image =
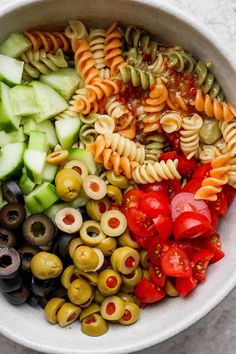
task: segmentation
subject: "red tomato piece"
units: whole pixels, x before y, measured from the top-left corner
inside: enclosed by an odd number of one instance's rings
[[[192,256],[194,252],[194,248],[192,244],[192,240],[184,239],[186,240],[182,240],[177,242],[172,242],[171,247],[177,247],[175,246],[179,247],[184,250],[187,255],[189,258],[189,260]]]
[[[166,275],[176,277],[190,277],[192,274],[192,270],[190,261],[187,255],[184,250],[177,246],[176,246],[169,248],[168,252],[165,252],[161,259],[161,266],[162,270]]]
[[[217,200],[216,201],[212,201],[208,202],[210,209],[212,209],[218,213],[216,214],[220,217],[223,217],[226,213],[228,209],[228,204],[226,196],[222,190],[217,196]]]
[[[180,214],[184,212],[191,211],[198,212],[202,214],[211,222],[211,214],[208,206],[206,202],[202,200],[197,200],[194,198],[194,194],[187,192],[181,192],[174,197],[171,202],[171,212],[172,218],[175,222],[175,220]]]
[[[178,278],[176,279],[176,283],[175,285],[176,289],[179,293],[181,297],[184,297],[195,288],[197,284],[197,280],[192,277],[188,277],[190,278]]]
[[[210,251],[213,253],[213,257],[210,261],[210,263],[215,263],[221,260],[225,255],[223,251],[221,249],[221,243],[220,238],[218,234],[214,234],[214,235],[209,238],[210,239],[205,240],[205,247]]]
[[[148,248],[148,257],[150,258],[150,262],[155,265],[160,265],[160,262],[163,255],[169,248],[169,246],[167,242],[162,241],[160,237],[159,236],[155,236],[151,241]]]
[[[195,194],[201,186],[202,184],[202,180],[200,179],[193,178],[195,179],[192,179],[186,183],[186,184],[182,189],[183,192],[187,192]]]
[[[170,144],[173,150],[177,151],[177,152],[181,151],[180,146],[180,133],[178,132],[175,132],[171,133],[165,133],[165,135],[167,140]]]
[[[134,292],[136,297],[143,303],[152,303],[157,302],[164,298],[166,294],[165,295],[165,291],[156,286],[150,281],[148,281],[144,276],[136,287]]]
[[[139,200],[145,193],[137,189],[130,189],[129,191],[124,194],[122,203],[121,207],[121,211],[126,215],[128,209],[133,207],[137,207],[138,205]]]
[[[162,160],[166,161],[170,159],[171,160],[175,160],[177,157],[178,156],[176,151],[171,151],[167,152],[163,152],[160,156],[160,160]]]
[[[211,208],[210,210],[211,216],[211,224],[214,229],[217,229],[219,223],[219,219],[218,214],[215,210]]]
[[[172,218],[160,215],[158,217],[153,219],[154,224],[160,238],[164,241],[168,239],[172,232],[173,228],[173,223]]]
[[[167,216],[171,215],[170,214],[170,207],[168,199],[163,193],[154,191],[152,192],[146,193],[143,197],[139,199],[138,209],[139,209],[148,215],[149,217],[154,218],[160,215]]]
[[[203,249],[193,254],[191,261],[193,262],[193,275],[194,279],[201,281],[205,280],[206,276],[206,270],[208,266],[210,260],[213,258],[214,254],[210,251],[207,249]]]
[[[140,210],[136,208],[132,207],[127,210],[126,215],[129,229],[135,234],[138,235],[145,237],[153,235],[155,233],[155,229],[154,224],[151,218],[146,214]]]
[[[198,212],[194,212],[188,211],[190,212],[184,212],[179,215],[176,219],[174,223],[173,232],[175,240],[179,240],[183,238],[194,238],[202,235],[208,231],[210,227],[209,221],[206,216]]]
[[[199,179],[203,180],[204,178],[209,177],[209,173],[212,168],[211,165],[211,163],[206,163],[208,164],[204,164],[199,167],[198,168],[193,174],[192,178],[195,179]]]
[[[222,187],[222,189],[224,194],[225,194],[228,204],[229,205],[233,202],[236,192],[235,188],[231,186],[228,184],[227,184]]]
[[[148,249],[150,243],[155,236],[154,235],[148,236],[143,236],[135,234],[133,234],[133,238],[140,246],[141,247],[145,249]],[[131,231],[130,232],[131,234]]]
[[[165,194],[166,195],[170,194],[169,193],[168,187],[164,180],[160,182],[149,183],[147,184],[139,185],[139,187],[142,191],[146,193],[154,191],[157,192],[161,192]]]
[[[183,177],[190,178],[194,172],[198,167],[198,166],[197,162],[195,158],[192,158],[188,160],[184,155],[178,155],[178,169],[177,167],[179,174]]]
[[[169,197],[171,201],[172,199],[176,194],[180,193],[182,188],[180,182],[176,179],[172,179],[174,180],[168,180],[164,182],[167,184],[167,185],[169,193]]]
[[[162,288],[165,284],[166,279],[166,275],[163,272],[160,266],[155,265],[151,264],[149,266],[149,271],[150,277],[152,281],[155,285],[160,287]]]

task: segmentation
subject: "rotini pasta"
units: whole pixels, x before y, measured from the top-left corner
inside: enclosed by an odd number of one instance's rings
[[[95,67],[99,70],[105,68],[105,59],[104,61],[105,55],[104,51],[105,45],[105,41],[106,33],[104,29],[94,29],[90,31],[88,38],[88,40],[95,64]]]
[[[151,163],[158,161],[161,154],[163,150],[165,140],[163,136],[159,134],[155,134],[157,135],[152,135],[145,138],[145,159],[144,163],[146,164]]]
[[[165,103],[168,97],[168,91],[166,87],[162,82],[159,82],[155,85],[154,85],[150,88],[149,97],[145,99],[143,103],[144,111],[148,113],[157,113],[163,110],[165,106]]]
[[[113,119],[113,118],[108,115],[101,115],[97,114],[96,116],[97,116],[95,123],[95,129],[98,134],[104,134],[108,131],[113,132],[115,129],[115,123]]]
[[[204,145],[200,147],[199,158],[203,164],[208,163],[209,163],[213,160],[215,156],[219,151],[217,147],[213,145]]]
[[[186,156],[189,159],[193,158],[192,157],[197,155],[199,150],[199,132],[202,126],[203,122],[202,118],[197,114],[193,114],[195,115],[188,117],[184,117],[182,123],[182,128],[180,131],[180,146],[183,152]]]
[[[35,51],[40,50],[38,49],[43,49],[47,52],[53,52],[55,53],[60,47],[62,51],[67,51],[69,47],[69,40],[65,37],[64,33],[58,32],[53,32],[31,31],[27,31],[23,34],[31,41],[32,45],[32,49]]]
[[[227,147],[230,152],[230,154],[233,158],[236,154],[236,119],[233,120],[229,122],[221,122],[220,125],[221,130],[223,135],[224,141]]]
[[[192,55],[187,53],[182,50],[182,48],[171,48],[168,53],[168,66],[169,68],[173,68],[178,72],[183,72],[183,71],[188,74],[192,73],[196,65],[196,61],[192,56]]]
[[[180,130],[182,123],[182,117],[179,113],[175,111],[171,111],[171,112],[164,113],[161,117],[160,122],[162,129],[167,133],[171,133]]]
[[[126,63],[122,65],[121,65],[119,69],[119,74],[115,77],[119,80],[123,80],[122,81],[127,84],[130,83],[135,87],[141,86],[143,90],[147,90],[150,86],[156,83],[156,79],[153,74],[149,71],[145,71],[138,68],[134,68],[134,67]]]
[[[114,76],[116,75],[122,63],[124,63],[124,60],[122,56],[122,40],[121,42],[122,35],[120,31],[118,30],[117,26],[118,26],[117,22],[114,22],[107,31],[105,37],[105,46],[104,50],[105,58],[105,63],[111,70],[111,75]]]
[[[236,187],[236,158],[234,157],[235,158],[231,158],[229,162],[230,166],[230,167],[227,174],[228,176],[228,184],[234,187],[235,189]]]
[[[94,124],[85,124],[80,128],[79,137],[80,142],[81,142],[86,145],[86,144],[90,144],[94,143],[96,139],[98,136],[98,134],[94,127]]]

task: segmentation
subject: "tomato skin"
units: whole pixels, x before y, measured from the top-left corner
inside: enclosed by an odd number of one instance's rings
[[[160,288],[164,287],[166,279],[166,276],[161,269],[160,266],[155,266],[157,265],[150,264],[149,267],[149,271],[150,277],[153,283],[157,286],[162,287]]]
[[[192,257],[191,261],[193,262],[193,278],[199,281],[202,281],[206,279],[206,270],[208,266],[210,260],[213,258],[214,254],[210,251],[207,249],[202,249],[194,254]]]
[[[211,215],[211,224],[214,229],[217,229],[219,222],[219,218],[217,212],[213,209],[211,207],[210,211]]]
[[[208,164],[204,164],[199,167],[198,168],[193,174],[192,177],[192,179],[199,179],[203,180],[204,178],[209,177],[209,173],[212,168],[211,165],[211,163],[206,163]]]
[[[137,299],[141,301],[143,303],[154,303],[159,301],[165,297],[165,291],[156,286],[152,283],[153,282],[148,281],[144,276],[136,287],[134,292]]]
[[[168,239],[170,236],[172,232],[173,228],[173,223],[172,218],[161,215],[157,216],[159,217],[153,219],[154,224],[160,238],[160,239],[164,241]]]
[[[147,250],[150,244],[150,243],[155,236],[154,235],[148,236],[144,236],[138,235],[133,233],[133,237],[134,239],[140,246],[141,247]]]
[[[182,192],[187,192],[195,194],[199,188],[200,188],[202,184],[202,180],[201,179],[197,179],[196,178],[192,179],[186,183],[186,185],[182,188]]]
[[[192,270],[190,261],[187,255],[184,250],[177,246],[172,246],[174,247],[169,248],[169,250],[165,252],[161,259],[161,266],[163,273],[169,276],[178,277],[190,277],[192,274]]]
[[[175,160],[178,156],[176,151],[170,151],[168,152],[163,152],[160,156],[160,160],[167,161],[168,159]]]
[[[172,199],[176,194],[180,193],[182,188],[180,182],[176,179],[172,179],[174,180],[169,180],[165,181],[167,185],[169,193],[169,197],[171,201]]]
[[[148,184],[139,185],[139,187],[142,191],[146,193],[154,191],[157,192],[161,192],[165,194],[166,195],[170,194],[169,193],[167,183],[166,185],[165,181],[161,181],[161,182],[148,183]]]
[[[197,162],[195,158],[192,158],[188,160],[184,155],[178,155],[178,165],[177,169],[179,173],[182,177],[190,178],[194,172],[198,167],[198,166]]]
[[[153,192],[146,193],[139,201],[138,208],[152,218],[158,217],[159,215],[168,216],[170,215],[170,208],[168,198],[163,193],[159,192],[151,191]]]
[[[165,133],[166,138],[167,140],[170,144],[173,150],[177,152],[181,151],[180,146],[180,133],[178,132],[174,132],[172,133]]]
[[[228,204],[229,205],[233,202],[236,192],[235,188],[231,186],[228,184],[224,185],[223,185],[222,189],[224,194],[225,194]]]
[[[197,280],[196,280],[192,277],[188,277],[190,278],[178,278],[176,279],[176,283],[175,285],[176,289],[179,293],[181,297],[185,297],[187,295],[195,288],[197,284]]]
[[[134,207],[132,207],[127,210],[126,215],[128,226],[131,231],[135,234],[144,237],[151,236],[155,233],[155,229],[154,224],[152,220],[148,215]]]
[[[217,212],[217,214],[219,217],[223,217],[226,213],[228,209],[228,204],[226,196],[222,190],[217,196],[217,200],[216,201],[212,201],[208,202],[209,207]]]
[[[129,191],[124,194],[122,203],[120,208],[123,214],[124,213],[126,215],[128,209],[133,207],[137,207],[138,205],[139,200],[145,193],[137,189],[130,189]]]
[[[206,249],[207,249],[213,253],[213,257],[210,259],[210,263],[215,263],[221,260],[225,255],[223,251],[221,249],[221,243],[220,238],[218,234],[215,234],[205,241],[204,245]]]
[[[209,221],[204,215],[197,212],[182,212],[176,219],[174,223],[173,232],[175,240],[179,240],[183,238],[194,238],[202,235],[209,230],[210,226]]]
[[[163,255],[169,248],[169,244],[168,243],[163,241],[159,236],[155,236],[151,241],[148,248],[148,256],[152,264],[155,265],[159,266]]]

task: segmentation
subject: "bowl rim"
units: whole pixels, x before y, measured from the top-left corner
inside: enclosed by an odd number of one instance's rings
[[[236,272],[229,277],[224,285],[211,299],[210,305],[209,304],[202,304],[198,311],[190,315],[187,321],[181,323],[181,325],[176,323],[171,328],[156,339],[156,334],[152,335],[148,338],[143,339],[118,348],[110,349],[105,353],[110,354],[123,354],[135,352],[158,344],[182,332],[205,316],[219,304],[233,289],[236,285]],[[215,49],[220,52],[222,56],[230,66],[232,72],[236,73],[236,66],[234,62],[232,53],[227,48],[223,47],[217,37],[208,29],[206,25],[196,20],[190,15],[174,6],[174,5],[165,3],[165,0],[128,0],[138,5],[141,4],[148,7],[155,7],[179,20],[196,31],[212,44]],[[50,346],[45,345],[41,345],[33,341],[26,338],[19,337],[3,326],[0,326],[0,333],[14,342],[37,351],[41,352],[59,354],[80,354],[77,349],[67,352],[63,349],[58,348],[56,349]],[[2,5],[0,9],[0,18],[16,9],[38,3],[43,3],[45,0],[12,0],[10,3]],[[99,350],[93,349],[93,354],[102,354]],[[83,353],[87,354],[91,353],[91,351],[83,351]],[[127,0],[121,0],[125,2]]]

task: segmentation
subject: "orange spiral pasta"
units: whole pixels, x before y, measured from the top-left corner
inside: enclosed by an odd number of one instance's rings
[[[43,49],[47,52],[56,52],[59,48],[63,50],[63,51],[67,51],[69,47],[69,41],[64,34],[65,33],[57,32],[52,32],[32,31],[27,31],[23,34],[31,41],[32,45],[32,49],[36,51],[36,50]]]
[[[120,32],[117,28],[117,22],[113,22],[113,23],[109,28],[106,33],[105,41],[104,43],[105,47],[104,48],[105,60],[104,60],[106,65],[111,69],[111,76],[115,76],[118,72],[119,68],[122,63],[125,63],[123,58],[122,55],[122,42],[121,40],[122,36]]]
[[[165,85],[161,82],[160,82],[150,87],[149,97],[145,99],[143,104],[144,110],[145,112],[150,113],[155,113],[159,112],[164,109],[166,100],[167,100],[168,96],[168,91]]]
[[[230,154],[226,153],[227,154],[220,154],[215,158],[214,159],[211,164],[212,168],[210,171],[210,177],[206,178],[202,181],[202,185],[199,189],[195,194],[195,199],[200,199],[212,201],[216,201],[217,199],[217,193],[221,192],[222,188],[222,185],[224,185],[228,183],[228,172],[230,168],[230,158],[231,160]]]
[[[145,134],[153,132],[157,132],[161,130],[160,120],[161,118],[162,112],[159,112],[155,113],[150,113],[145,116],[143,120],[143,133]]]
[[[218,120],[230,121],[231,120],[235,117],[236,117],[236,108],[229,103],[224,102],[220,102],[216,99],[218,98],[211,99],[209,95],[207,94],[204,95],[201,89],[198,89],[197,92],[195,100],[193,104],[195,106],[196,110],[200,112],[204,112],[207,116],[216,118]]]
[[[91,53],[89,44],[87,40],[83,38],[84,39],[81,39],[77,50],[76,50],[74,58],[75,58],[75,63],[77,71],[81,74],[82,79],[85,80],[85,86],[91,83],[94,79],[98,77],[99,73],[98,69],[95,66],[95,62]]]
[[[176,92],[170,89],[168,97],[166,101],[167,106],[172,110],[178,111],[181,113],[182,111],[185,112],[189,110],[187,103],[185,101],[179,92]]]

